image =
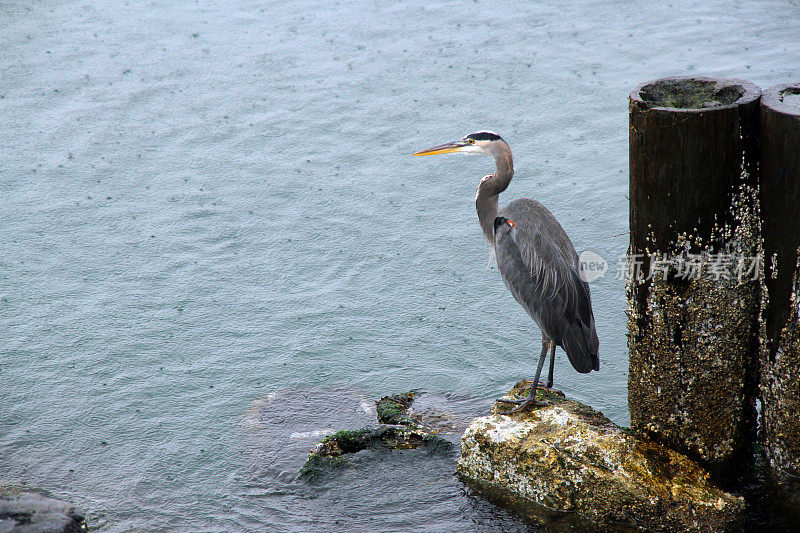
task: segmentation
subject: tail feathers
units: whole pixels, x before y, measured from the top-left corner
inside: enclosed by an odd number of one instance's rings
[[[566,353],[571,364],[580,373],[587,373],[593,370],[599,370],[599,359],[598,354],[599,342],[593,322],[589,327],[579,322],[571,325],[567,330],[562,341],[561,345]]]

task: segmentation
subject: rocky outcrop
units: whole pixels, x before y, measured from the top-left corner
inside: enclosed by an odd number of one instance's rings
[[[325,437],[311,452],[308,459],[300,471],[300,476],[304,478],[313,478],[320,474],[347,464],[346,456],[370,448],[411,449],[426,447],[435,450],[449,450],[453,448],[450,442],[436,435],[439,430],[431,427],[421,415],[413,412],[411,408],[415,395],[413,391],[407,393],[382,397],[376,401],[376,409],[379,426],[350,430],[343,430]]]
[[[687,457],[639,436],[614,424],[599,412],[554,392],[540,389],[536,396],[547,404],[510,415],[501,414],[511,407],[499,402],[492,409],[493,414],[475,419],[462,437],[458,474],[464,481],[495,502],[514,509],[530,520],[546,524],[550,528],[631,531],[735,531],[741,528],[745,500],[720,490],[710,479],[708,472]],[[521,382],[510,393],[516,396],[527,382]]]
[[[87,527],[83,513],[79,511],[70,503],[53,498],[45,492],[14,486],[0,486],[0,533],[78,533],[87,531]]]
[[[413,413],[411,409],[415,395],[412,391],[407,393],[385,396],[376,402],[376,409],[378,422],[382,424],[404,425],[413,427],[421,425],[421,417]]]

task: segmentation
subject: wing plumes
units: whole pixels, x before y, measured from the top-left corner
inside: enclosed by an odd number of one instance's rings
[[[515,200],[500,214],[515,221],[515,229],[498,232],[495,239],[495,253],[498,266],[505,283],[515,298],[526,310],[546,335],[565,350],[571,363],[576,370],[583,373],[599,369],[598,343],[588,284],[580,278],[578,256],[562,227],[545,207],[532,199]]]
[[[540,298],[544,300],[561,299],[564,303],[562,313],[575,308],[579,300],[578,287],[574,282],[573,276],[575,272],[574,267],[566,261],[550,242],[540,234],[528,235],[522,231],[517,233],[516,243],[523,263],[527,268],[527,273],[534,285],[532,289],[538,292]]]
[[[599,370],[598,341],[594,326],[588,327],[582,324],[574,324],[566,333],[560,345],[565,351],[572,366],[580,373],[587,373],[593,370]]]
[[[599,370],[599,359],[598,354],[599,342],[596,331],[588,285],[579,276],[575,267],[567,266],[570,275],[564,277],[562,287],[554,294],[544,294],[530,298],[532,302],[539,299],[539,321],[545,334],[565,350],[572,365],[578,372],[586,373],[592,370]]]

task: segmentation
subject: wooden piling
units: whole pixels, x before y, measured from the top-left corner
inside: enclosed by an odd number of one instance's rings
[[[762,424],[763,449],[773,480],[783,486],[784,503],[791,504],[797,516],[800,499],[800,318],[800,277],[798,271],[800,237],[800,84],[776,86],[764,92],[761,102],[761,182],[760,195],[764,254],[766,259],[764,323],[765,329],[761,368]]]
[[[748,81],[680,76],[640,84],[630,93],[630,227],[631,231],[628,291],[629,363],[629,407],[632,426],[659,441],[698,460],[721,478],[734,477],[751,454],[755,431],[755,408],[760,288],[757,278],[758,224],[757,196],[759,88]]]

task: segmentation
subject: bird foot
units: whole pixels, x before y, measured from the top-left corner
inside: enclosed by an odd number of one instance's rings
[[[499,402],[518,406],[508,411],[499,412],[499,414],[511,414],[523,410],[529,406],[538,407],[542,407],[549,404],[549,402],[536,400],[535,397],[535,390],[529,387],[530,393],[524,398],[500,398],[496,400]]]
[[[531,397],[534,395],[530,395],[523,399],[509,399],[501,398],[496,401],[515,405],[517,406],[507,411],[498,411],[498,414],[502,414],[506,415],[515,413],[523,410],[529,407],[542,407],[548,405],[550,402],[536,400],[536,399]]]
[[[495,400],[498,402],[515,405],[521,405],[529,402],[528,397],[523,398],[499,398]],[[529,403],[535,402],[542,405],[547,403],[543,401],[533,400]]]
[[[524,380],[517,383],[514,387],[520,387],[519,390],[521,392],[528,390],[534,385],[532,381],[524,385],[521,385],[523,382],[528,380]],[[537,383],[537,388],[548,390],[556,390],[552,388],[553,384],[552,383],[546,384],[541,381]]]

